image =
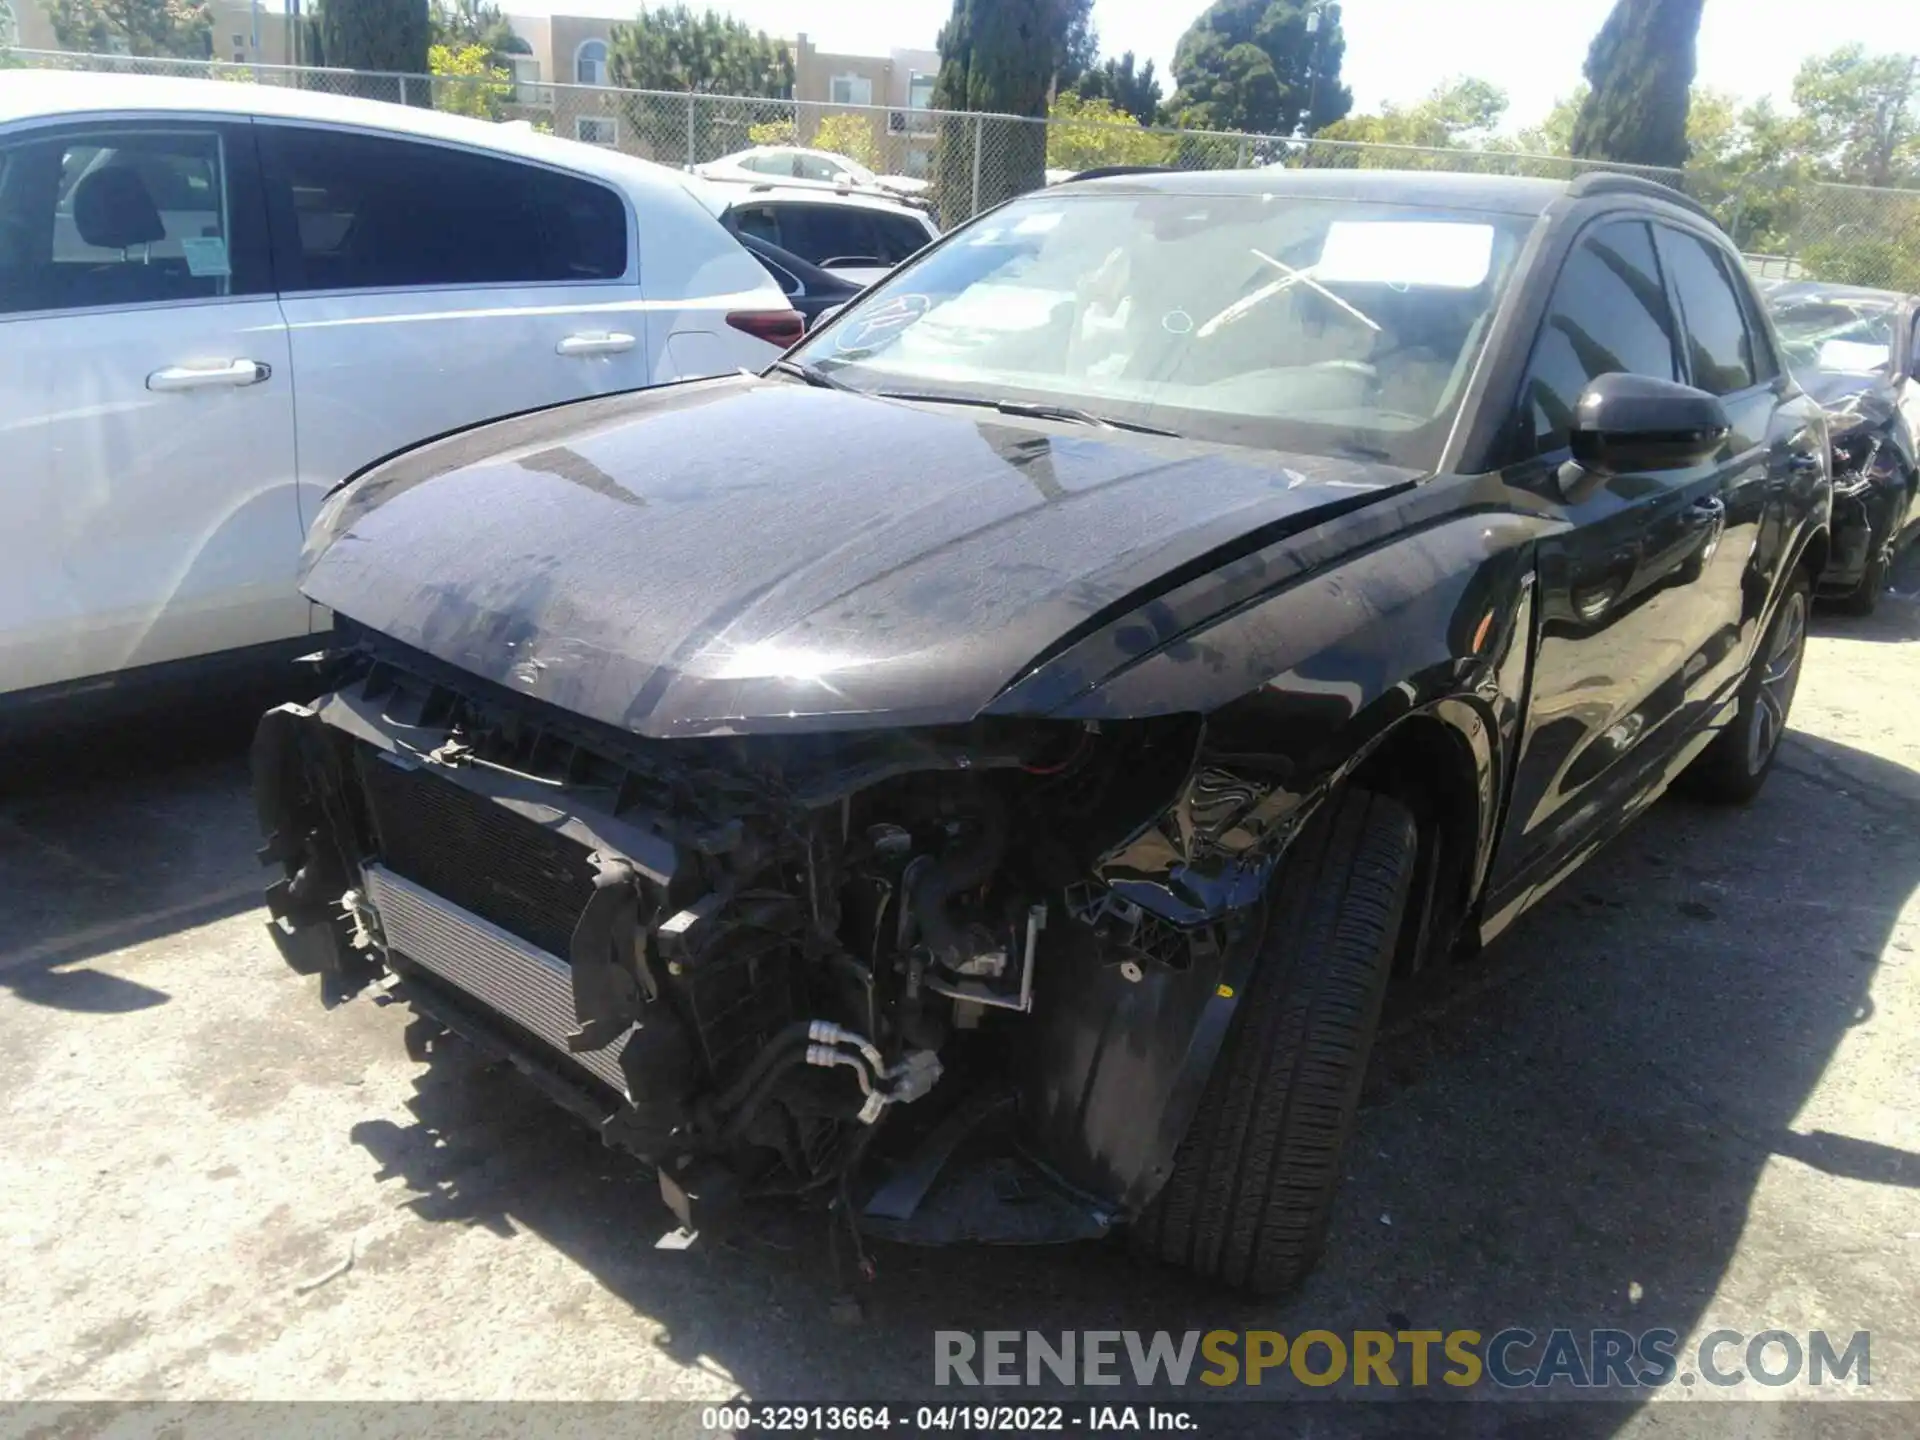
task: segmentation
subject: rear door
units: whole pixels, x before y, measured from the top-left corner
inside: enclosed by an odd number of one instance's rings
[[[0,690],[16,691],[296,637],[306,632],[306,608],[293,583],[302,530],[294,490],[293,393],[288,341],[269,274],[265,213],[248,125],[174,116],[37,126],[0,133]]]
[[[1510,483],[1542,499],[1564,519],[1566,530],[1538,546],[1537,645],[1525,729],[1495,869],[1490,916],[1519,904],[1566,873],[1654,793],[1683,728],[1692,669],[1721,623],[1726,603],[1703,583],[1726,524],[1719,466],[1586,478],[1569,492],[1560,477],[1571,458],[1568,436],[1578,398],[1591,381],[1608,373],[1631,373],[1671,381],[1683,378],[1678,326],[1647,220],[1603,219],[1579,237],[1558,278],[1523,383]]]
[[[597,180],[527,162],[425,141],[315,126],[262,122],[258,126],[296,384],[298,463],[303,513],[310,522],[320,496],[349,475],[387,454],[444,432],[514,412],[649,384],[647,316],[639,285],[635,221],[625,196]]]

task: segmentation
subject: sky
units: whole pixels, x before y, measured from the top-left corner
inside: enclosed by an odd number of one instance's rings
[[[1609,0],[1343,0],[1348,45],[1344,71],[1359,110],[1375,110],[1385,101],[1411,103],[1451,76],[1478,75],[1504,87],[1512,102],[1506,129],[1535,124],[1578,83],[1588,45],[1612,6]],[[1872,50],[1920,51],[1920,0],[1729,0],[1707,0],[1701,33],[1699,83],[1746,98],[1788,97],[1794,72],[1803,56],[1857,40]],[[881,55],[892,47],[931,48],[952,0],[709,0],[713,7],[773,34],[805,33],[822,49]],[[1131,50],[1167,73],[1180,36],[1205,6],[1202,0],[1096,0],[1094,15],[1104,54]],[[639,0],[505,0],[508,14],[572,13],[626,17],[636,12]]]

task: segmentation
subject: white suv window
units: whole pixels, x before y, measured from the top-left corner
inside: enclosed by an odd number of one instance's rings
[[[0,313],[132,305],[175,300],[218,298],[234,292],[230,185],[221,134],[211,129],[102,129],[26,141],[0,151]]]
[[[260,126],[272,193],[280,202],[275,243],[282,289],[290,292],[457,285],[467,286],[620,279],[626,273],[628,254],[626,210],[620,195],[597,182],[501,157],[377,136],[305,127]]]

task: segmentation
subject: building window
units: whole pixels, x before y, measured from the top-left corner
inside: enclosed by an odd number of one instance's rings
[[[607,64],[608,50],[605,42],[598,39],[583,41],[576,51],[575,64],[575,80],[578,84],[600,86],[607,84]]]
[[[551,97],[541,97],[538,90],[541,77],[539,61],[532,56],[509,56],[514,88],[514,99],[521,104],[551,104]]]
[[[586,143],[607,146],[617,145],[617,119],[613,117],[577,116],[575,122],[575,134],[577,139]]]
[[[932,107],[932,99],[936,76],[915,71],[910,73],[908,92],[908,109],[928,109]]]
[[[830,102],[839,105],[868,105],[872,103],[872,83],[869,77],[854,74],[832,76],[830,87]]]

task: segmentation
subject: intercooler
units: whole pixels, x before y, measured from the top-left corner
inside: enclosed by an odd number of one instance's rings
[[[388,946],[567,1055],[567,1036],[577,1028],[569,968],[566,962],[376,863],[364,868],[369,897],[379,913]],[[629,1093],[618,1059],[625,1036],[597,1050],[578,1052],[573,1058],[624,1096]]]

